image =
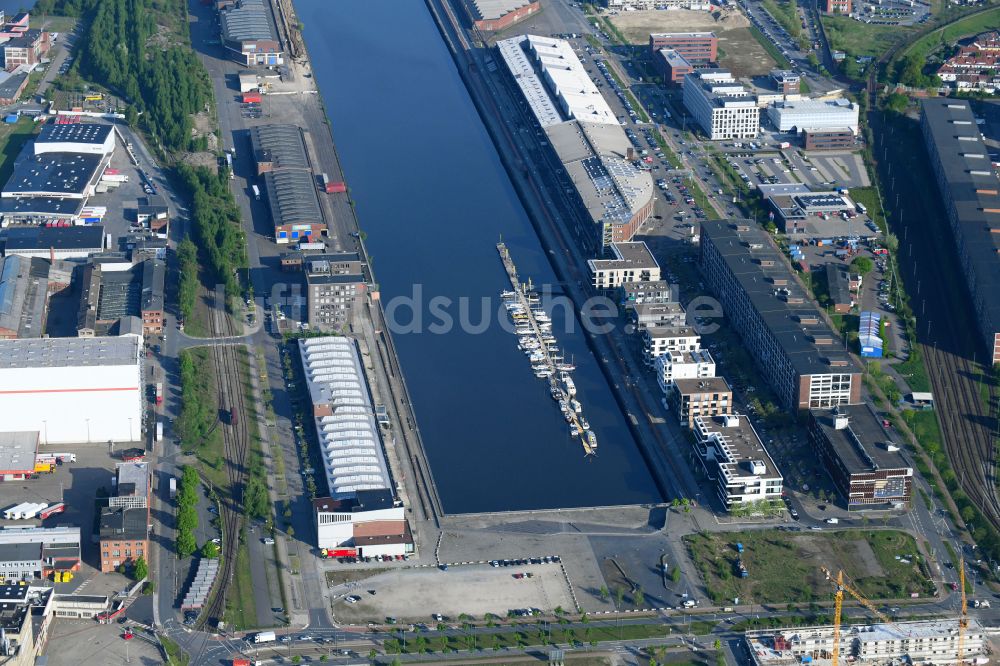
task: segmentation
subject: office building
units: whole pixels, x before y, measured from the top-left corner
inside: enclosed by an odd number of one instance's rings
[[[707,476],[716,483],[717,497],[727,509],[758,502],[780,502],[783,485],[783,479],[777,467],[747,416],[740,414],[723,414],[694,417],[692,430],[694,435],[696,452]]]
[[[645,242],[637,242],[612,243],[609,248],[614,257],[609,259],[590,259],[588,263],[595,288],[602,291],[614,290],[628,283],[643,282],[656,282],[660,280],[660,268]]]
[[[245,66],[276,66],[284,63],[282,47],[275,31],[274,18],[271,13],[270,4],[262,0],[239,0],[234,3],[229,3],[227,8],[220,11],[221,41],[228,57]]]
[[[55,338],[0,340],[0,404],[0,414],[4,415],[4,429],[12,431],[38,431],[43,444],[86,442],[102,443],[139,441],[144,421],[144,356],[141,338],[128,336],[95,338]]]
[[[474,25],[478,30],[491,32],[504,30],[539,11],[541,7],[539,0],[467,0],[466,5]]]
[[[622,302],[626,307],[646,303],[668,303],[678,301],[676,285],[672,285],[663,279],[650,280],[628,281],[620,284]]]
[[[959,260],[975,313],[978,331],[993,364],[1000,362],[1000,224],[1000,184],[991,162],[990,151],[982,138],[974,115],[967,101],[951,99],[929,99],[921,102],[921,122],[931,164],[936,177],[957,249]]]
[[[806,151],[819,150],[854,150],[857,140],[855,132],[849,128],[812,129],[807,129],[802,132],[803,145]]]
[[[713,63],[717,60],[718,48],[718,37],[712,32],[682,32],[678,33],[652,33],[649,37],[649,47],[652,56],[663,49],[671,49],[691,64],[704,64]]]
[[[829,326],[800,286],[767,233],[752,221],[721,221],[703,221],[701,229],[701,266],[706,285],[721,302],[728,321],[740,337],[782,405],[788,410],[830,407],[861,403],[861,372],[844,348],[844,343]]]
[[[760,129],[760,110],[754,97],[725,70],[698,70],[686,76],[684,82],[683,100],[686,108],[695,122],[711,140],[741,139],[756,138]]]
[[[777,131],[785,133],[800,132],[807,130],[848,128],[856,134],[858,130],[859,118],[859,106],[846,99],[841,98],[832,100],[805,99],[780,101],[774,103],[767,108],[768,121]]]
[[[851,655],[850,663],[862,666],[880,666],[893,663],[948,665],[956,663],[961,640],[963,658],[972,663],[983,663],[977,659],[990,653],[988,639],[984,626],[976,619],[969,619],[963,639],[959,639],[958,619],[936,619],[911,622],[895,622],[891,624],[867,623],[840,626],[838,651],[840,655]],[[747,650],[754,666],[789,666],[805,664],[816,666],[829,666],[834,645],[834,626],[821,626],[763,630],[746,633]]]
[[[810,411],[809,437],[814,449],[830,475],[844,503],[849,510],[902,508],[908,504],[912,495],[913,469],[897,437],[868,404]]]
[[[4,69],[8,72],[23,66],[30,68],[38,64],[49,50],[51,44],[49,33],[36,29],[28,29],[2,43],[2,47],[4,62]]]
[[[367,288],[364,272],[364,265],[358,253],[340,253],[334,254],[311,255],[304,260],[307,289],[308,322],[311,329],[320,332],[343,332],[346,328],[357,308],[363,303]]]
[[[673,380],[673,389],[664,401],[665,405],[671,405],[679,423],[684,427],[693,428],[697,417],[711,417],[731,414],[733,407],[732,389],[723,377],[707,377],[705,378],[678,378]]]
[[[775,69],[770,72],[769,76],[777,91],[784,95],[799,95],[801,80],[799,74],[793,71]]]
[[[814,190],[802,183],[779,183],[775,184],[760,184],[757,188],[765,205],[772,214],[772,219],[781,231],[791,236],[810,238],[821,240],[842,237],[872,238],[878,235],[877,228],[846,192],[839,190]]]
[[[633,148],[618,120],[567,41],[529,35],[498,41],[496,48],[507,69],[513,85],[517,86],[563,168],[574,197],[593,223],[593,237],[584,242],[602,251],[612,243],[629,241],[652,212],[654,201],[653,177],[631,156]]]
[[[655,369],[658,383],[665,396],[669,396],[674,387],[674,381],[680,379],[703,379],[716,377],[716,364],[708,350],[696,350],[694,351],[681,351],[667,352],[656,358]]]
[[[681,85],[685,77],[689,74],[695,72],[694,66],[675,50],[663,48],[653,53],[653,63],[663,80],[664,84],[670,84]]]

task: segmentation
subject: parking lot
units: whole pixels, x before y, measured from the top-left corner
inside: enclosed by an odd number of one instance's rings
[[[56,619],[49,630],[48,645],[44,653],[47,657],[49,666],[104,666],[108,664],[163,664],[163,658],[158,647],[147,634],[140,634],[141,630],[136,630],[136,635],[130,640],[124,640],[124,626],[115,623],[102,625],[92,620],[76,620]],[[72,649],[61,649],[67,640],[71,640]]]
[[[361,597],[356,603],[348,603],[344,597],[334,602],[334,614],[339,622],[381,621],[389,617],[410,621],[434,622],[433,613],[454,618],[463,613],[480,617],[489,612],[503,617],[513,609],[534,608],[550,610],[560,607],[571,611],[575,606],[561,566],[557,564],[531,564],[513,567],[494,567],[488,564],[450,566],[445,570],[431,567],[387,572],[353,585],[346,594]],[[392,593],[379,594],[381,590]]]

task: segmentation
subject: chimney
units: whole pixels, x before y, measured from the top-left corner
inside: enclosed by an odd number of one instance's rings
[[[625,158],[629,161],[635,160],[635,152],[634,147],[630,146],[626,148]]]

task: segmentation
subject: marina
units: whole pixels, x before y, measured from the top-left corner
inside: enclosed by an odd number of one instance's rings
[[[596,455],[597,438],[583,414],[582,404],[575,398],[577,391],[571,372],[575,369],[574,364],[566,362],[558,347],[557,340],[552,331],[551,318],[541,306],[539,296],[533,289],[529,280],[527,284],[522,284],[506,244],[499,242],[497,248],[513,290],[501,292],[504,306],[515,326],[514,332],[518,339],[518,348],[525,353],[537,378],[547,380],[552,398],[557,402],[568,425],[571,436],[579,437],[586,456]]]

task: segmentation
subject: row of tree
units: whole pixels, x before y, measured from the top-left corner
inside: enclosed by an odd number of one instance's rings
[[[209,445],[213,437],[217,437],[218,406],[212,397],[210,385],[210,373],[206,372],[204,367],[199,367],[199,359],[194,355],[199,352],[191,350],[183,350],[180,355],[181,403],[181,410],[175,424],[185,451],[189,452]]]
[[[248,267],[246,241],[241,225],[240,214],[228,185],[228,179],[225,173],[221,174],[204,167],[193,167],[183,164],[178,167],[178,173],[190,196],[194,238],[202,254],[202,259],[211,271],[216,283],[224,285],[227,296],[234,297],[240,294],[238,271]]]
[[[177,253],[179,269],[178,302],[180,313],[183,321],[189,321],[195,307],[199,289],[199,268],[196,245],[188,238],[184,238],[177,246]]]
[[[185,466],[182,471],[177,497],[178,508],[176,515],[176,549],[179,556],[185,558],[193,554],[197,549],[197,544],[194,532],[198,526],[197,506],[200,486],[200,478],[193,467]]]

